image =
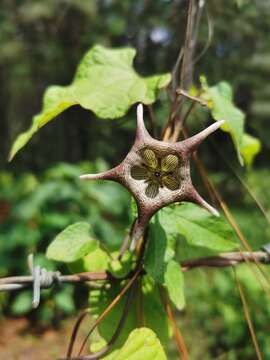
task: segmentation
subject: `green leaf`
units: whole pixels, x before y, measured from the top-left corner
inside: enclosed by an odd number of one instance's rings
[[[120,285],[116,283],[109,289],[99,289],[91,290],[89,294],[89,302],[91,314],[95,319],[104,311],[117,295],[120,293],[121,289]],[[120,300],[111,310],[109,313],[99,325],[98,327],[98,331],[101,337],[107,342],[110,340],[120,320],[123,310],[126,299],[126,294]],[[124,343],[128,334],[135,328],[137,323],[136,318],[136,308],[135,297],[127,316],[121,332],[112,350],[119,349]]]
[[[229,251],[235,249],[238,243],[235,235],[232,229],[223,217],[217,217],[210,215],[207,211],[196,205],[191,203],[183,203],[179,205],[175,205],[161,209],[159,213],[159,220],[168,237],[172,237],[176,239],[181,235],[184,237],[189,245],[199,247],[204,247],[212,250],[216,252]]]
[[[241,154],[241,148],[243,140],[244,130],[244,124],[245,114],[238,108],[234,105],[233,100],[233,94],[232,89],[229,83],[223,81],[214,86],[209,87],[205,78],[201,76],[201,81],[203,89],[202,97],[208,101],[212,116],[216,120],[226,120],[225,124],[221,126],[221,129],[226,132],[229,132],[231,136],[237,152],[238,157],[240,164],[243,164],[243,160]]]
[[[42,111],[38,115],[34,116],[30,129],[18,136],[12,147],[9,159],[11,160],[15,155],[31,138],[39,129],[65,110],[73,105],[78,104],[84,108],[92,111],[100,118],[112,119],[121,117],[127,112],[130,106],[138,102],[146,104],[150,104],[154,102],[157,96],[158,90],[167,86],[170,81],[170,74],[159,75],[148,77],[142,77],[137,74],[133,67],[133,61],[135,54],[135,50],[131,48],[115,49],[109,49],[99,45],[96,45],[87,52],[78,66],[75,76],[71,84],[67,86],[52,86],[47,89],[44,95]]]
[[[157,215],[154,218],[154,223],[150,224],[149,240],[145,256],[145,263],[144,261],[146,271],[153,279],[161,284],[164,282],[164,275],[166,268],[165,258],[167,245],[166,234],[164,230],[160,224]]]
[[[169,324],[163,304],[161,302],[159,290],[153,279],[151,279],[148,275],[143,276],[141,284],[142,288],[142,301],[138,304],[138,297],[134,297],[123,328],[119,336],[112,349],[112,352],[122,347],[126,339],[128,334],[138,326],[138,313],[137,309],[140,308],[141,316],[144,325],[152,329],[158,336],[163,346],[167,345],[169,340],[170,332]],[[105,289],[91,290],[89,296],[90,311],[94,318],[97,318],[120,292],[121,288],[119,284],[116,284],[109,289]],[[126,297],[125,295],[112,309],[104,320],[98,325],[98,331],[101,337],[107,342],[111,339],[113,333],[121,317]],[[100,343],[99,342],[91,345],[91,350],[95,351],[99,350],[102,344],[104,347],[104,342]],[[108,360],[111,359],[110,355],[104,359]]]
[[[132,331],[129,335],[127,340],[121,350],[120,350],[115,354],[111,357],[111,360],[138,360],[142,359],[147,360],[166,360],[167,358],[159,340],[156,335],[151,329],[145,328],[140,328]]]
[[[261,150],[261,143],[259,139],[250,135],[246,133],[245,133],[243,137],[243,139],[240,151],[247,166],[251,167],[256,156]]]
[[[163,346],[167,347],[169,339],[171,335],[170,326],[168,318],[165,311],[164,306],[161,301],[159,287],[150,276],[146,275],[142,277],[142,286],[143,300],[142,298],[143,306],[143,313],[144,325],[152,329],[158,336]]]
[[[68,263],[73,262],[83,257],[90,252],[96,249],[97,245],[97,241],[90,236],[90,224],[83,222],[79,222],[69,226],[58,235],[56,237],[49,246],[46,253],[47,258]]]
[[[99,247],[98,247],[92,251],[84,257],[74,262],[70,263],[68,267],[69,267],[70,271],[74,273],[84,272],[88,272],[103,271],[108,270],[108,266],[109,262],[110,259],[108,254],[103,250]]]
[[[176,307],[178,310],[182,310],[185,306],[184,287],[184,277],[180,266],[176,261],[172,260],[168,263],[165,274],[164,279],[165,277],[165,280],[164,285],[167,289],[169,297],[172,302]]]

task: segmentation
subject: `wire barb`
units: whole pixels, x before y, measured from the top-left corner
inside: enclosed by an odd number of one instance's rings
[[[116,278],[110,273],[105,271],[95,272],[87,272],[68,275],[62,275],[59,271],[53,272],[39,266],[33,267],[33,275],[23,276],[17,276],[0,278],[0,292],[19,290],[32,286],[35,290],[33,296],[33,305],[38,306],[40,297],[40,289],[50,288],[55,285],[66,283],[83,283],[97,281],[107,282],[116,281],[122,281],[122,278]],[[270,244],[266,244],[261,251],[234,252],[222,253],[216,256],[205,257],[201,258],[184,260],[178,265],[182,267],[183,271],[187,271],[199,267],[214,267],[216,268],[234,266],[246,262],[253,262],[265,264],[270,264]]]
[[[40,302],[41,290],[41,288],[50,288],[55,282],[59,284],[60,284],[60,277],[61,273],[59,271],[53,272],[41,267],[38,265],[34,266],[34,259],[33,254],[30,254],[28,258],[28,265],[33,277],[33,289],[32,308],[35,309],[39,306]]]
[[[32,276],[20,276],[11,278],[7,278],[11,283],[4,283],[5,278],[0,279],[0,291],[8,291],[19,290],[23,289],[31,284],[33,289],[32,304],[32,308],[35,309],[39,306],[40,302],[41,289],[49,288],[56,284],[60,285],[61,281],[61,273],[58,271],[50,271],[38,265],[34,266],[34,259],[33,254],[30,254],[27,259],[28,268]]]

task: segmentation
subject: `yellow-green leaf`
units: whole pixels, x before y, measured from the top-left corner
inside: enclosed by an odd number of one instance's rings
[[[250,135],[246,133],[245,133],[243,137],[242,145],[240,150],[245,163],[249,167],[251,167],[256,156],[260,151],[261,149],[261,143],[259,139]]]
[[[140,328],[132,331],[129,336],[123,347],[116,353],[111,357],[111,360],[166,360],[167,358],[158,338],[155,333],[151,330],[147,328]]]
[[[225,120],[225,123],[221,127],[222,130],[230,133],[237,152],[238,158],[240,163],[243,164],[243,161],[241,153],[241,148],[243,140],[244,130],[244,126],[245,114],[238,108],[234,105],[233,100],[233,95],[231,86],[227,82],[223,81],[214,86],[209,87],[204,77],[201,77],[203,92],[201,96],[208,101],[209,107],[211,111],[212,116],[216,121],[221,120]]]
[[[25,132],[18,136],[13,145],[10,154],[10,161],[20,149],[25,146],[34,134],[42,127],[66,109],[73,105],[77,104],[88,110],[93,111],[98,117],[108,119],[118,118],[124,115],[132,104],[139,102],[146,104],[150,104],[154,102],[160,89],[167,86],[170,81],[170,74],[158,75],[147,77],[142,77],[137,74],[133,67],[133,61],[135,54],[135,50],[131,48],[111,49],[96,45],[86,53],[78,67],[74,78],[71,84],[67,86],[52,86],[47,89],[44,95],[42,110],[38,115],[34,116],[31,127]]]
[[[110,258],[108,254],[98,246],[94,250],[90,252],[85,256],[76,261],[71,263],[68,265],[69,269],[72,273],[87,272],[105,271],[109,269],[108,268]]]

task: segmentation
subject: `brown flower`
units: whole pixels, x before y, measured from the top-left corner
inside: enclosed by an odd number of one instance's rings
[[[115,181],[125,186],[132,195],[136,201],[138,209],[138,218],[133,229],[132,235],[133,245],[141,237],[150,219],[159,209],[172,203],[186,201],[197,203],[205,208],[213,214],[218,216],[218,212],[201,197],[193,186],[190,175],[190,159],[192,154],[207,136],[218,129],[223,123],[223,121],[218,121],[199,133],[183,141],[172,143],[157,140],[151,137],[145,127],[143,119],[143,108],[141,104],[137,108],[137,130],[135,142],[131,149],[123,161],[116,167],[103,173],[95,174],[82,175],[80,179],[99,180],[110,180]]]

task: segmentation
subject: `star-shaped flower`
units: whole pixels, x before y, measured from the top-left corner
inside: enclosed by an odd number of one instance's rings
[[[94,174],[82,175],[80,179],[99,180],[109,180],[117,182],[125,186],[133,196],[137,204],[138,212],[138,218],[133,228],[132,234],[133,244],[141,237],[150,219],[159,209],[172,203],[186,201],[197,203],[212,213],[217,216],[218,212],[201,197],[193,186],[190,175],[190,159],[192,154],[206,137],[220,127],[225,121],[218,121],[194,136],[180,142],[172,143],[157,140],[151,137],[144,125],[143,116],[143,107],[140,103],[137,108],[137,130],[135,142],[131,149],[123,161],[117,166],[112,169],[102,173]]]

